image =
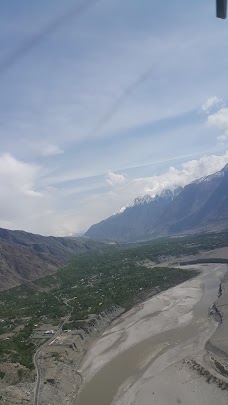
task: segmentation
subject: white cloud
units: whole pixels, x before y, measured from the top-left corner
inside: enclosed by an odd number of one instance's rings
[[[109,171],[107,175],[106,176],[106,180],[109,185],[114,186],[118,186],[124,184],[126,180],[126,176],[124,174],[120,174]]]
[[[64,152],[58,145],[50,144],[46,144],[48,145],[44,145],[42,152],[42,155],[45,156],[49,156],[58,155],[64,153]]]
[[[219,156],[215,155],[204,156],[197,160],[191,160],[183,163],[179,169],[172,166],[165,172],[162,174],[149,177],[135,178],[126,180],[122,188],[117,190],[113,189],[111,194],[102,195],[103,200],[109,200],[108,206],[110,207],[109,212],[111,214],[116,211],[122,206],[131,203],[136,197],[150,194],[148,195],[154,196],[161,193],[163,189],[169,188],[174,189],[177,187],[183,187],[193,181],[200,178],[211,174],[222,169],[228,162],[228,151],[223,155]]]
[[[113,187],[112,191],[105,192],[101,194],[96,194],[91,197],[90,196],[83,209],[86,213],[88,222],[84,223],[84,227],[89,226],[111,215],[119,210],[120,208],[129,204],[138,196],[143,196],[148,194],[154,196],[161,193],[164,189],[169,188],[173,189],[179,186],[183,187],[193,181],[200,178],[211,174],[222,169],[228,162],[228,151],[222,155],[206,155],[198,159],[186,161],[178,168],[171,166],[167,171],[162,174],[149,177],[133,178],[134,179],[125,178],[125,182],[118,188]]]
[[[223,108],[221,109],[215,113],[208,116],[208,122],[209,126],[213,127],[221,131],[223,133],[217,138],[221,141],[226,141],[228,138],[228,108]]]
[[[38,192],[33,189],[35,181],[38,174],[39,168],[38,166],[20,161],[15,158],[9,154],[4,154],[0,156],[0,175],[1,179],[0,188],[6,190],[15,191],[22,195],[30,196],[35,197],[42,195]],[[3,196],[1,191],[1,193],[1,199]]]
[[[63,183],[61,188],[43,186],[41,191],[38,187],[44,169],[32,164],[20,161],[8,154],[0,155],[0,174],[1,178],[0,189],[0,226],[13,229],[22,229],[43,234],[64,235],[85,230],[91,225],[113,214],[122,206],[132,202],[137,196],[147,194],[154,195],[159,193],[165,188],[173,188],[179,186],[183,186],[196,179],[213,173],[223,168],[228,162],[228,151],[220,156],[214,155],[204,156],[197,160],[191,160],[184,163],[178,168],[172,166],[163,174],[146,177],[134,178],[121,174],[109,171],[106,177],[107,186],[101,191],[92,186],[90,192],[78,197],[79,189],[73,185],[71,190],[65,188]]]
[[[206,156],[206,155],[202,157],[198,160],[191,160],[182,164],[180,169],[176,169],[175,167],[170,167],[168,171],[161,175],[132,180],[132,184],[133,188],[136,194],[141,195],[149,194],[153,196],[160,193],[163,189],[170,188],[183,187],[193,181],[202,177],[207,176],[213,173],[222,169],[228,162],[228,150],[224,155],[220,156],[214,155]]]
[[[35,150],[37,150],[40,155],[45,157],[58,155],[64,153],[63,149],[62,149],[56,144],[55,144],[43,142],[39,143],[35,143],[32,145]]]
[[[14,226],[14,222],[23,218],[29,222],[30,221],[29,216],[41,207],[41,202],[43,198],[43,194],[36,189],[36,182],[38,178],[39,171],[39,167],[32,164],[26,163],[18,160],[9,154],[4,154],[0,156],[0,176],[1,180],[0,185],[0,219],[1,223],[8,223],[12,226]]]
[[[99,194],[95,194],[89,197],[85,203],[81,211],[81,215],[86,217],[86,221],[82,224],[85,230],[85,228],[106,218],[116,212],[122,207],[132,203],[133,200],[140,195],[144,195],[148,194],[153,196],[162,192],[163,189],[168,188],[182,187],[191,182],[204,176],[206,176],[222,169],[228,162],[228,150],[224,155],[218,156],[216,155],[204,156],[197,160],[191,160],[182,164],[180,168],[170,167],[167,171],[160,175],[155,175],[150,177],[136,178],[131,179],[127,178],[120,188],[114,188],[110,191]]]
[[[209,114],[214,107],[216,107],[222,103],[222,100],[216,96],[215,96],[208,98],[205,103],[201,106],[202,111],[208,114]]]
[[[209,115],[208,119],[208,123],[212,126],[214,126],[222,130],[226,130],[228,127],[228,108],[223,108],[213,114]]]
[[[195,14],[195,6],[189,7],[187,15],[183,4],[168,4],[165,13],[158,1],[156,6],[158,13],[154,13],[153,1],[140,9],[143,25],[138,31],[138,8],[129,6],[118,0],[108,5],[100,4],[96,14],[87,15],[85,20],[70,24],[49,38],[49,46],[36,48],[35,57],[26,58],[7,73],[8,80],[2,81],[0,150],[7,150],[21,159],[14,161],[16,167],[15,172],[9,172],[11,166],[7,161],[7,173],[1,176],[0,195],[0,213],[1,225],[6,217],[10,227],[18,227],[44,233],[70,233],[84,228],[117,210],[140,194],[159,192],[164,186],[182,185],[200,175],[207,174],[202,162],[190,162],[178,169],[173,162],[187,160],[196,155],[213,149],[215,141],[198,115],[194,113],[199,106],[199,102],[212,95],[203,105],[202,109],[222,140],[227,138],[227,125],[223,122],[223,128],[218,128],[218,116],[213,113],[224,106],[220,98],[227,99],[227,91],[224,85],[227,74],[226,61],[223,50],[226,42],[226,27],[222,24],[215,24],[215,19],[204,19],[203,26],[201,15],[208,15],[210,5],[201,1],[202,13]],[[33,19],[39,25],[42,18],[42,11],[35,16],[31,7],[30,17],[23,22],[23,33],[17,25],[17,15],[12,14],[13,28],[0,24],[4,39],[10,31],[13,43],[19,41],[18,33],[25,35]],[[156,173],[150,167],[167,167],[169,158],[174,166],[161,176],[152,176]],[[134,171],[134,179],[130,179],[130,168],[150,164],[145,170]],[[32,164],[23,164],[22,160],[33,162],[37,159],[46,166],[40,169]],[[164,24],[157,24],[155,16],[162,13]],[[52,18],[53,9],[47,10],[47,18]],[[8,50],[7,41],[3,41],[3,49]],[[128,175],[123,174],[127,166],[129,168]],[[114,170],[104,175],[109,167]],[[122,19],[118,18],[120,7]],[[218,48],[218,37],[222,42]],[[170,18],[171,8],[174,18]],[[99,24],[102,19],[107,24]]]

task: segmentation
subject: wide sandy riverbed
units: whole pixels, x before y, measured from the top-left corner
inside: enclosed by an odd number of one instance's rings
[[[199,266],[203,272],[200,276],[162,293],[137,306],[116,321],[112,325],[89,349],[82,364],[80,371],[84,382],[77,401],[77,405],[142,405],[207,404],[211,405],[218,402],[222,405],[228,404],[228,391],[223,391],[213,384],[208,384],[204,378],[199,376],[182,361],[187,357],[194,358],[203,353],[205,344],[216,329],[216,324],[208,315],[208,308],[216,300],[219,283],[227,269],[227,265],[204,265]]]

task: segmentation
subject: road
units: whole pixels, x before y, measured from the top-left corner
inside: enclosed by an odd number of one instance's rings
[[[39,362],[39,358],[42,351],[45,347],[49,345],[61,334],[64,324],[68,322],[71,316],[71,314],[69,314],[65,319],[53,336],[38,349],[34,355],[33,360],[36,370],[37,375],[36,380],[36,382],[34,392],[34,402],[33,400],[34,405],[38,405],[39,403],[39,394],[41,382],[41,368]]]

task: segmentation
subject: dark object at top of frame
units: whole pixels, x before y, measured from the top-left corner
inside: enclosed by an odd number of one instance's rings
[[[227,0],[216,0],[216,15],[217,17],[222,19],[226,19],[227,15]]]

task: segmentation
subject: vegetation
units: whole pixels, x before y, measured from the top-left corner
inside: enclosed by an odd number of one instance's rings
[[[0,356],[14,363],[19,363],[29,369],[33,368],[32,357],[36,348],[32,335],[35,325],[41,322],[59,325],[64,316],[71,314],[70,322],[64,327],[72,329],[78,327],[82,327],[89,315],[98,313],[114,304],[129,308],[151,291],[161,291],[186,280],[196,274],[195,270],[189,271],[172,268],[159,267],[159,263],[165,258],[172,256],[180,257],[223,246],[228,246],[228,233],[164,239],[131,245],[113,246],[102,252],[96,251],[74,257],[66,267],[58,271],[55,275],[46,277],[35,282],[6,291],[0,293],[0,335],[9,333],[9,337],[0,340]],[[145,267],[142,263],[147,259],[156,263],[154,268]]]
[[[5,375],[5,372],[0,371],[0,379],[3,379]]]

